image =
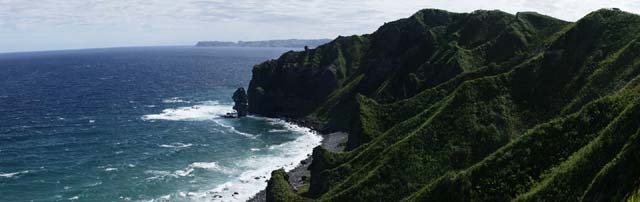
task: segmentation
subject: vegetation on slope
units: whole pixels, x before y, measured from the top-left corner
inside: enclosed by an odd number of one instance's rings
[[[592,13],[575,23],[569,23],[539,14],[526,12],[513,15],[498,11],[478,11],[471,13],[453,13],[431,9],[421,11],[408,18],[386,24],[371,35],[343,37],[314,50],[287,53],[278,59],[256,66],[249,90],[251,112],[271,116],[283,116],[307,120],[315,123],[324,131],[343,130],[350,132],[347,152],[334,153],[318,148],[314,149],[309,191],[300,196],[287,189],[273,189],[267,193],[275,199],[334,201],[607,201],[634,200],[640,181],[638,139],[640,124],[640,43],[640,16],[616,10],[603,9]],[[278,175],[269,182],[284,188],[287,183]]]

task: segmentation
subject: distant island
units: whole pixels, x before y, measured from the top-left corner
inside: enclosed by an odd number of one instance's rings
[[[289,39],[285,40],[276,40],[254,41],[240,41],[236,42],[220,41],[201,41],[196,44],[196,47],[218,47],[222,46],[241,47],[281,47],[302,48],[306,46],[311,48],[316,47],[331,41],[330,39],[312,39],[308,40],[302,39]]]

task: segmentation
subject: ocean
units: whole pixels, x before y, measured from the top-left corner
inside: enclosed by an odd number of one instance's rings
[[[313,147],[319,145],[322,138],[310,130],[280,120],[252,116],[238,119],[224,119],[219,116],[232,111],[231,95],[237,87],[247,87],[253,65],[276,57],[289,50],[284,48],[164,47],[144,47],[140,48],[117,48],[0,54],[0,201],[243,201],[264,188],[271,171],[280,168],[291,169],[310,154]]]

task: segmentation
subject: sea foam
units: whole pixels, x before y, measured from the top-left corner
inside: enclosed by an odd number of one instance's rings
[[[162,113],[156,114],[151,114],[142,116],[142,119],[147,121],[158,120],[183,121],[212,121],[218,125],[224,128],[229,132],[244,136],[250,138],[255,138],[255,135],[237,130],[236,128],[226,123],[224,119],[218,119],[223,115],[233,112],[232,105],[222,104],[217,101],[207,101],[199,104],[188,107],[184,107],[164,109]]]
[[[272,154],[264,156],[252,156],[255,158],[250,158],[244,159],[238,162],[238,166],[245,171],[235,175],[233,179],[217,186],[214,189],[197,192],[181,193],[172,194],[172,197],[187,199],[191,201],[245,201],[266,187],[266,180],[269,179],[272,171],[281,168],[289,171],[295,168],[301,160],[306,159],[311,153],[313,148],[321,144],[322,137],[310,129],[275,119],[266,119],[274,124],[282,125],[290,131],[300,134],[295,140],[281,144],[272,147]],[[184,171],[195,168],[216,169],[221,169],[217,163],[196,162],[189,165]],[[161,198],[155,201],[162,201]]]
[[[28,170],[24,170],[24,171],[15,172],[7,173],[0,173],[0,177],[10,178],[15,177],[16,177],[22,174],[26,174],[30,172]]]
[[[164,196],[152,201],[164,201],[168,198],[180,198],[191,201],[210,201],[214,200],[231,201],[245,201],[266,187],[266,180],[270,178],[271,171],[282,168],[288,171],[293,169],[312,152],[313,148],[321,144],[322,137],[310,129],[290,123],[280,119],[265,118],[253,116],[248,117],[266,121],[271,125],[282,127],[268,132],[273,133],[292,132],[300,135],[295,140],[281,144],[269,146],[269,155],[256,155],[236,162],[237,168],[232,169],[221,166],[216,162],[194,162],[179,170],[169,171],[147,171],[146,174],[153,175],[146,180],[161,179],[167,177],[178,178],[192,176],[195,169],[203,169],[235,176],[230,180],[223,183],[209,190],[204,190],[196,192],[188,192],[180,191],[176,193]],[[164,109],[161,113],[145,115],[142,119],[147,120],[192,121],[211,121],[227,131],[253,139],[255,135],[238,130],[224,119],[219,119],[220,116],[233,111],[232,106],[228,104],[221,104],[215,101],[209,101],[188,107],[184,107]],[[188,147],[192,144],[175,143],[171,144],[158,145],[161,147],[174,148]],[[171,100],[171,103],[179,102],[177,98]]]
[[[192,144],[186,144],[178,142],[179,143],[165,144],[159,145],[159,147],[168,148],[187,148],[192,146]]]
[[[239,131],[234,127],[223,123],[223,121],[219,120],[213,120],[214,122],[220,126],[221,126],[231,132],[237,134],[250,138],[255,138],[255,136],[251,134]]]
[[[166,103],[189,103],[189,101],[187,101],[183,100],[178,97],[171,97],[173,98],[165,99],[161,102]]]
[[[204,102],[200,104],[188,107],[184,107],[164,109],[161,113],[157,114],[151,114],[142,116],[142,120],[159,120],[182,121],[192,121],[211,120],[227,113],[234,112],[231,105],[220,104],[219,102],[212,101]]]
[[[186,166],[184,169],[176,170],[172,172],[168,171],[152,170],[145,171],[145,174],[152,176],[145,178],[148,180],[155,180],[159,179],[161,180],[167,177],[177,178],[186,177],[193,177],[193,173],[196,169],[200,169],[228,174],[231,173],[229,169],[221,166],[216,162],[195,162]]]

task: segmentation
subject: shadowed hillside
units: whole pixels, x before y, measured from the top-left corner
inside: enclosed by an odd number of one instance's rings
[[[289,188],[285,172],[276,172],[270,181],[267,196],[272,201],[310,200],[327,201],[621,201],[637,199],[637,188],[640,184],[640,80],[640,16],[616,10],[603,9],[596,11],[573,23],[530,12],[510,14],[499,11],[476,11],[472,13],[455,13],[427,8],[407,18],[386,24],[370,35],[342,37],[320,47],[300,52],[288,52],[279,58],[255,66],[249,90],[249,112],[266,116],[293,118],[313,125],[323,132],[346,131],[350,133],[346,152],[333,153],[320,148],[314,149],[309,189],[296,193]]]

